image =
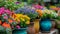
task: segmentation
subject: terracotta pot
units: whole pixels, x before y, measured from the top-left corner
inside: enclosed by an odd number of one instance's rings
[[[35,34],[34,22],[30,22],[30,23],[27,29],[27,34]]]
[[[40,19],[35,19],[34,22],[34,28],[36,33],[40,32],[39,31],[39,23]]]

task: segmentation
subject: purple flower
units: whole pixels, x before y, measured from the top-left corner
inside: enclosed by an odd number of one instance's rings
[[[31,19],[37,17],[38,15],[38,14],[35,9],[33,9],[30,7],[25,7],[21,8],[15,11],[17,13],[28,15]]]
[[[16,2],[16,4],[19,4],[21,2]]]

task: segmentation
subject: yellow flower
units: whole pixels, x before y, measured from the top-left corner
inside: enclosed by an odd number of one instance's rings
[[[47,10],[43,10],[43,14],[44,13],[50,14],[50,10],[46,9]]]
[[[50,8],[56,8],[56,6],[50,6]]]
[[[15,14],[16,18],[15,16],[15,19],[13,15],[14,20],[18,21],[16,22],[23,20],[21,21],[27,21],[24,23],[29,24],[30,23],[30,19],[27,15],[19,14]],[[22,20],[20,20],[20,19],[21,19]]]
[[[30,24],[30,21],[27,21],[26,24]]]
[[[24,18],[28,20],[30,20],[30,18],[26,15],[24,15]]]
[[[23,21],[25,21],[25,19],[21,18],[19,18]]]

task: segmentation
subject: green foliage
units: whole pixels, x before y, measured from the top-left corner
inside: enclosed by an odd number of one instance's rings
[[[0,26],[0,32],[4,32],[5,28],[4,30],[4,27]]]
[[[27,0],[27,1],[29,4],[36,3],[40,2],[40,0]]]
[[[51,10],[44,10],[44,12],[42,18],[44,19],[45,18],[54,19],[58,17],[58,15],[55,11]]]
[[[6,34],[12,34],[12,32],[11,28],[6,28]]]
[[[17,2],[19,1],[13,0],[11,1],[7,0],[0,0],[0,7],[4,7],[10,9],[11,10],[15,10],[25,5],[24,4],[23,1],[21,4],[20,1],[17,5],[16,1]]]
[[[23,28],[27,27],[27,25],[26,22],[25,24],[26,20],[24,22],[21,18],[20,20],[20,24],[19,24],[21,28]]]
[[[6,34],[5,29],[3,26],[0,26],[0,34]]]
[[[59,4],[55,4],[55,6],[60,7],[60,2]]]
[[[0,7],[4,6],[5,4],[5,0],[0,0]]]
[[[17,25],[17,22],[14,22],[10,25],[15,26]]]
[[[56,19],[55,20],[57,26],[55,27],[60,28],[60,23],[59,25],[60,19],[60,17]]]

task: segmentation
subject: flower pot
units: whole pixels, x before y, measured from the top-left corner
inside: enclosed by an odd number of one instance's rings
[[[37,33],[39,32],[39,23],[40,19],[35,19],[34,22],[34,26],[36,34]]]
[[[12,34],[27,34],[26,29],[27,28],[23,28],[19,29],[13,30]]]
[[[51,20],[49,19],[44,19],[40,21],[40,24],[41,32],[50,32],[52,25]]]

